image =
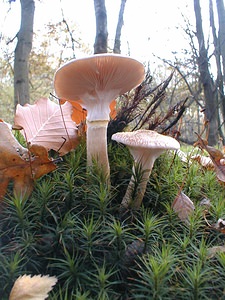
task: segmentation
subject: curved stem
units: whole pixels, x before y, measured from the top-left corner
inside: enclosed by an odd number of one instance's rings
[[[129,149],[134,159],[135,164],[133,166],[133,174],[130,181],[126,192],[121,204],[121,209],[139,209],[142,203],[143,198],[146,190],[147,185],[154,163],[156,159],[163,151],[158,149],[150,151],[149,149],[145,149],[139,150],[135,148],[129,147]],[[138,164],[141,168],[139,172],[140,174],[136,174],[137,170],[134,166]],[[135,184],[137,185],[135,188]],[[133,190],[136,189],[136,191]],[[135,191],[135,196],[134,194]]]
[[[147,169],[149,170],[144,170],[143,173],[141,180],[141,181],[138,185],[135,195],[133,195],[135,187],[135,178],[133,174],[132,176],[121,204],[121,207],[127,209],[129,208],[134,209],[139,209],[141,205],[146,189],[146,188],[150,174],[151,174],[151,170]],[[134,171],[134,166],[133,169]]]

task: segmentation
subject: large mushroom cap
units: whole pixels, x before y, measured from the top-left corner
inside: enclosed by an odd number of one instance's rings
[[[144,67],[141,63],[134,59],[116,54],[98,54],[86,58],[76,59],[72,60],[61,67],[56,72],[54,78],[54,85],[56,93],[58,97],[66,100],[75,101],[80,99],[84,101],[83,97],[87,96],[94,98],[102,91],[114,91],[109,94],[112,98],[110,101],[116,97],[136,87],[143,81],[145,72]]]
[[[114,140],[120,143],[122,143],[128,146],[128,147],[149,148],[154,149],[177,150],[181,147],[178,141],[171,137],[160,134],[154,131],[148,130],[136,130],[138,131],[128,132],[122,132],[116,133],[112,135],[112,140]]]

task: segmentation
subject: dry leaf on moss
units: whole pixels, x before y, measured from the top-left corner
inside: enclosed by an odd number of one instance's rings
[[[196,161],[202,166],[207,169],[211,170],[215,168],[214,165],[214,164],[211,158],[210,157],[198,154],[191,156],[191,159]]]
[[[221,218],[219,218],[217,222],[218,223],[216,223],[212,225],[211,224],[211,228],[216,230],[224,234],[225,234],[225,220],[224,220]]]
[[[15,282],[10,294],[9,300],[43,300],[47,298],[48,294],[56,283],[58,278],[54,277],[45,276],[37,275],[32,277],[29,275],[23,275],[18,278]]]
[[[215,246],[208,248],[207,252],[207,256],[208,258],[212,258],[214,257],[219,253],[225,253],[225,247],[224,245],[222,246]]]
[[[225,165],[223,162],[224,158],[224,154],[220,150],[213,147],[207,145],[207,141],[204,140],[199,137],[198,136],[198,140],[195,144],[195,145],[204,150],[207,151],[211,159],[215,169],[216,175],[219,181],[225,182]]]
[[[73,109],[71,104],[68,102],[66,102],[62,105],[57,104],[54,102],[46,98],[41,98],[32,105],[28,104],[22,106],[19,104],[17,105],[16,112],[14,120],[15,126],[21,126],[23,129],[23,133],[28,143],[33,144],[41,145],[48,150],[52,149],[59,152],[59,155],[64,155],[73,149],[78,145],[79,141],[77,131],[77,127],[71,118],[72,113]]]
[[[199,136],[198,137],[198,141],[194,144],[195,148],[197,145],[200,149],[205,150],[207,151],[210,156],[212,160],[213,161],[217,163],[223,158],[223,154],[220,150],[208,145],[207,141],[203,139]]]
[[[173,209],[177,214],[181,221],[188,222],[189,217],[193,211],[194,211],[195,207],[193,203],[187,195],[186,195],[182,192],[180,192],[175,199],[172,204],[172,207]]]
[[[0,201],[6,193],[9,182],[13,180],[14,186],[14,193],[18,195],[28,195],[32,192],[33,188],[34,180],[39,178],[44,175],[56,169],[56,166],[53,160],[48,157],[47,151],[44,147],[37,145],[32,145],[29,150],[21,146],[14,136],[6,123],[0,121],[0,141],[1,139],[0,148]]]

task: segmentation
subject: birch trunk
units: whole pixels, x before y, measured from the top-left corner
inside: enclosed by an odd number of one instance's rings
[[[15,108],[18,103],[22,105],[29,102],[30,98],[29,91],[29,57],[32,47],[33,33],[33,29],[34,15],[35,7],[34,0],[20,0],[21,4],[21,20],[20,29],[17,35],[17,44],[15,49],[14,68],[14,102]]]

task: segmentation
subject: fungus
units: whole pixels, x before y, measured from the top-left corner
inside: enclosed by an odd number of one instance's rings
[[[87,111],[87,116],[86,120],[87,126],[87,165],[91,166],[94,159],[107,177],[109,176],[109,166],[107,148],[107,128],[109,120],[109,116],[110,110],[109,105],[115,98],[139,85],[144,80],[144,66],[139,62],[131,58],[115,54],[98,54],[89,57],[72,60],[61,67],[56,71],[54,78],[54,85],[56,94],[60,98],[71,102],[76,101]]]
[[[144,195],[149,177],[155,161],[165,150],[178,150],[180,146],[178,141],[171,137],[160,134],[154,131],[148,130],[139,130],[132,132],[122,132],[116,133],[112,135],[112,139],[127,146],[134,160],[133,170],[133,174],[130,181],[125,195],[123,199],[121,204],[121,208],[131,208],[136,209],[140,208]],[[142,172],[142,177],[138,185],[137,191],[134,200],[132,196],[134,191],[135,183],[135,171],[137,164],[141,164],[140,165]]]

